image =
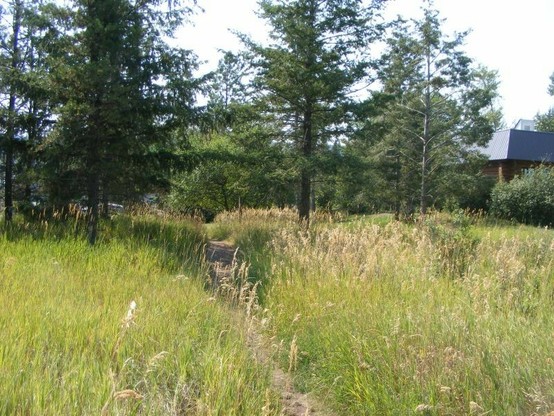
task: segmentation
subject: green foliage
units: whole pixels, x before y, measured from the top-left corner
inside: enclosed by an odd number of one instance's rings
[[[268,276],[270,271],[270,264],[272,253],[269,243],[277,230],[292,227],[296,228],[298,225],[295,220],[297,213],[289,209],[282,210],[276,209],[257,210],[251,209],[246,209],[241,211],[228,212],[222,213],[216,217],[214,224],[210,224],[210,235],[223,237],[237,247],[240,260],[249,265],[249,271],[248,278],[251,283],[258,284],[258,296],[263,300],[265,292],[269,286]]]
[[[234,54],[230,52],[225,52],[223,56],[219,61],[217,69],[207,77],[207,83],[204,87],[209,100],[200,117],[199,124],[202,133],[209,134],[230,132],[235,125],[241,120],[241,114],[250,101],[252,92],[249,86],[249,78],[252,72],[251,65],[246,54]]]
[[[203,215],[206,220],[211,221],[218,213],[244,207],[270,207],[274,205],[283,206],[294,202],[294,193],[290,188],[291,181],[284,156],[279,149],[265,143],[258,137],[253,146],[246,140],[247,134],[239,140],[235,139],[234,134],[214,134],[207,136],[195,136],[190,141],[200,161],[190,171],[174,175],[173,187],[166,200],[171,209],[178,212],[197,212]]]
[[[38,157],[41,144],[50,128],[53,103],[51,99],[51,91],[47,81],[48,72],[52,69],[47,50],[49,43],[54,37],[51,24],[42,12],[45,8],[44,1],[11,0],[5,3],[6,7],[0,10],[0,42],[2,46],[0,53],[0,117],[2,124],[0,131],[0,150],[3,154],[4,169],[3,182],[5,205],[10,208],[6,212],[6,220],[17,203],[30,204],[36,193],[40,163]]]
[[[423,19],[409,24],[399,20],[388,43],[388,47],[380,62],[379,74],[383,84],[383,94],[389,98],[385,103],[386,109],[382,116],[385,132],[381,141],[372,149],[383,170],[385,180],[391,185],[387,197],[393,199],[396,212],[402,209],[410,212],[417,203],[424,214],[429,205],[441,205],[447,197],[456,197],[448,191],[462,188],[462,184],[478,174],[480,166],[472,162],[478,157],[471,149],[477,144],[481,145],[490,139],[493,129],[499,122],[499,111],[494,107],[498,84],[495,73],[482,67],[476,67],[462,49],[465,33],[457,34],[450,38],[443,34],[438,12],[426,5]]]
[[[508,182],[501,182],[496,185],[492,192],[491,209],[491,214],[500,218],[517,221],[522,223],[535,225],[550,226],[554,224],[554,168],[545,166],[540,166],[530,170]]]
[[[473,211],[485,211],[489,209],[491,194],[492,190],[496,183],[496,178],[492,177],[488,177],[481,174],[482,167],[485,163],[485,158],[480,155],[465,155],[466,159],[464,164],[454,164],[450,166],[451,172],[441,177],[437,182],[437,196],[435,200],[437,208],[451,210],[457,208]]]
[[[350,133],[343,126],[353,118],[348,105],[354,101],[350,96],[357,85],[367,78],[370,60],[369,45],[378,38],[382,30],[378,13],[386,1],[373,1],[367,6],[358,1],[349,0],[333,1],[299,0],[273,1],[265,0],[260,2],[262,16],[272,28],[270,45],[266,46],[244,39],[253,55],[257,70],[255,83],[262,95],[261,110],[270,116],[282,143],[286,144],[294,158],[295,180],[299,185],[298,208],[300,219],[309,220],[312,184],[326,175],[325,167],[318,165],[318,156],[330,146],[330,142]]]
[[[542,114],[538,114],[535,116],[536,128],[538,131],[549,132],[554,132],[554,108],[550,108],[548,111]]]
[[[546,113],[542,114],[537,114],[535,117],[536,127],[538,131],[550,132],[554,132],[554,108],[550,108]],[[548,88],[548,93],[552,96],[554,96],[554,72],[550,77],[550,84]]]
[[[451,215],[453,215],[452,222],[442,223],[435,218],[426,218],[423,225],[423,229],[429,236],[436,251],[434,256],[437,260],[436,276],[443,277],[462,278],[467,274],[468,269],[475,259],[475,255],[479,240],[470,233],[471,218],[467,216],[463,210],[458,210]]]
[[[53,100],[58,103],[55,127],[44,148],[46,181],[48,185],[51,202],[63,204],[86,195],[86,203],[89,207],[89,241],[95,243],[99,202],[131,200],[146,192],[167,187],[167,174],[176,161],[171,146],[172,132],[183,125],[193,100],[195,84],[191,74],[195,67],[195,58],[190,52],[169,47],[166,40],[188,12],[188,8],[173,10],[163,9],[159,0],[153,0],[136,3],[129,0],[102,0],[91,2],[76,0],[65,16],[56,16],[57,27],[62,32],[50,56],[54,66],[50,76]]]

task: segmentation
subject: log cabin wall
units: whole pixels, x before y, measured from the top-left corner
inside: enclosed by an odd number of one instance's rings
[[[483,174],[486,176],[491,176],[495,177],[499,180],[508,181],[512,180],[516,175],[520,175],[524,170],[532,168],[537,166],[541,163],[531,161],[511,160],[502,160],[498,161],[489,161],[483,170]]]

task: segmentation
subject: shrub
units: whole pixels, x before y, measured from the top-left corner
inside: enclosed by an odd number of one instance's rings
[[[527,224],[548,226],[553,224],[554,220],[554,168],[544,166],[540,166],[531,170],[520,176],[516,176],[512,181],[498,183],[493,190],[491,197],[491,214],[497,217],[504,219],[512,220]]]

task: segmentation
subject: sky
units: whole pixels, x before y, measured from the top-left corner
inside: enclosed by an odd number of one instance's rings
[[[507,127],[513,127],[519,119],[531,119],[539,112],[543,113],[554,106],[554,98],[547,94],[550,76],[554,71],[554,56],[551,43],[554,39],[554,0],[542,0],[510,1],[506,0],[435,0],[434,5],[439,10],[441,18],[446,19],[443,32],[448,35],[470,29],[464,48],[465,52],[478,63],[499,72],[501,102]],[[250,35],[253,39],[261,41],[265,39],[269,29],[256,15],[257,0],[198,0],[198,5],[205,10],[192,17],[193,26],[189,24],[179,31],[177,41],[180,47],[193,49],[202,60],[208,62],[203,68],[207,70],[214,67],[219,57],[218,50],[239,50],[240,43],[232,31],[236,31]],[[386,11],[387,17],[401,15],[405,18],[416,18],[421,16],[421,0],[391,0]]]

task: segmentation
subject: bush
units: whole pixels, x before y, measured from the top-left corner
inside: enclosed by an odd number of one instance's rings
[[[511,220],[534,225],[551,226],[554,222],[554,168],[543,166],[533,169],[520,176],[516,176],[512,181],[498,183],[493,190],[491,197],[491,214],[499,218]]]

